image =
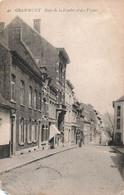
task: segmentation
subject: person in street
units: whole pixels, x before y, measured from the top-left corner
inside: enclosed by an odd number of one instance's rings
[[[80,131],[79,143],[79,147],[82,147],[82,141],[84,145],[84,138],[83,133],[84,132]]]

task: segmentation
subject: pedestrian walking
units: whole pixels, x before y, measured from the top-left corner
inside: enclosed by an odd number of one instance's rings
[[[83,133],[84,132],[80,131],[79,143],[79,147],[82,147],[82,143],[84,139],[83,140],[84,135],[83,137]],[[83,144],[84,144],[84,143],[83,142]]]

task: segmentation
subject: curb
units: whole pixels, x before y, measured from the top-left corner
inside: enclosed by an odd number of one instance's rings
[[[77,146],[74,147],[70,148],[69,148],[59,151],[54,152],[45,156],[35,159],[30,161],[16,166],[5,170],[0,172],[0,176],[1,175],[5,173],[9,172],[15,169],[20,168],[24,166],[26,166],[37,161],[47,158],[49,158],[49,157],[54,155],[57,154],[61,153],[65,151],[71,150],[77,148]]]
[[[124,153],[115,148],[113,148],[115,151],[123,155],[124,155]]]

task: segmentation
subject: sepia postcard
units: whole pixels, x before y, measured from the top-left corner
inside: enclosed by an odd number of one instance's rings
[[[0,0],[0,195],[4,194],[15,195],[120,195],[124,195],[124,0],[33,0]]]

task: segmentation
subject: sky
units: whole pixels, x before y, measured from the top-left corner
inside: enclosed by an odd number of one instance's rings
[[[84,103],[93,105],[95,109],[102,113],[108,112],[113,113],[112,101],[116,100],[124,94],[124,0],[60,0],[31,0],[33,1],[25,0],[10,0],[4,1],[0,1],[0,21],[4,21],[7,25],[17,15],[21,17],[28,24],[33,27],[33,19],[41,19],[41,36],[43,37],[56,47],[64,47],[70,58],[71,63],[67,65],[67,79],[69,79],[73,85],[75,94],[78,100]],[[29,12],[25,11],[21,9],[33,9]]]

